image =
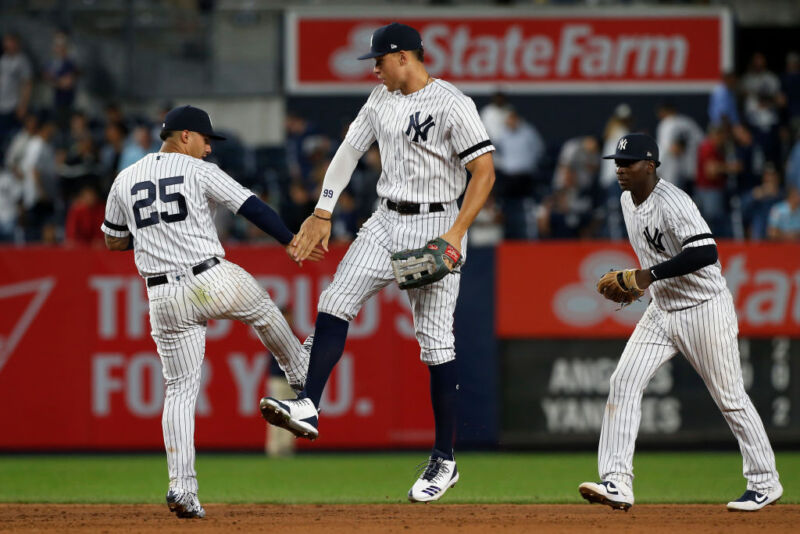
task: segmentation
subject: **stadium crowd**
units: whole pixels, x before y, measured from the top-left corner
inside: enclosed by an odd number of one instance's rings
[[[90,116],[76,106],[76,86],[82,71],[70,55],[67,35],[55,34],[50,61],[36,74],[16,34],[5,33],[0,68],[0,243],[102,244],[103,201],[116,174],[149,152],[158,150],[160,120],[172,104],[164,102],[157,117],[140,117],[125,113],[119,104],[107,103],[101,116]],[[770,71],[763,53],[754,54],[745,73],[725,73],[709,96],[707,124],[700,124],[681,112],[679,101],[662,101],[657,108],[658,124],[655,133],[661,152],[660,177],[682,187],[693,196],[715,234],[721,238],[787,240],[800,240],[800,55],[793,52],[785,57],[785,70],[779,75]],[[500,92],[479,112],[497,149],[495,156],[497,179],[495,190],[471,230],[470,239],[474,245],[492,245],[504,239],[623,239],[625,234],[613,161],[600,160],[602,153],[613,153],[617,138],[638,128],[630,106],[621,101],[601,132],[583,132],[554,147],[537,132],[535,122],[522,117]],[[314,122],[291,110],[286,115],[286,142],[280,149],[246,147],[235,139],[216,145],[210,158],[276,208],[292,228],[297,228],[316,203],[325,170],[341,139],[324,135]],[[347,191],[339,199],[332,233],[336,240],[349,241],[374,208],[381,165],[378,149],[374,145],[361,161]],[[222,239],[245,241],[268,239],[247,223],[219,209],[218,222]],[[51,99],[45,109],[34,109],[31,96],[36,84],[47,86]]]

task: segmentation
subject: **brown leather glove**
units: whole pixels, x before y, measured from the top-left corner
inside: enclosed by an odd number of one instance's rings
[[[636,282],[636,269],[627,269],[625,270],[612,270],[602,276],[597,284],[597,289],[605,298],[621,304],[625,306],[630,304],[638,299],[644,294],[643,290],[639,288]]]

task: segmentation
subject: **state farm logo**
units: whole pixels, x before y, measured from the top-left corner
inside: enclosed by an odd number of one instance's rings
[[[665,34],[660,28],[636,29],[638,25],[621,22],[614,26],[603,25],[600,20],[592,23],[555,20],[545,27],[540,20],[533,19],[520,23],[506,25],[502,33],[487,33],[481,21],[457,22],[433,22],[419,27],[425,46],[426,68],[432,75],[457,80],[544,80],[561,81],[592,80],[683,79],[686,75],[691,46],[701,46],[700,42],[691,42],[679,27]],[[380,25],[369,23],[353,25],[348,35],[346,46],[333,50],[328,58],[330,73],[341,79],[357,79],[369,75],[373,66],[373,61],[360,61],[355,58],[368,50],[371,34]],[[704,78],[713,79],[718,75],[719,56],[708,59],[703,57]],[[711,36],[705,47],[719,42]]]
[[[627,268],[638,265],[636,258],[630,254],[616,251],[603,251],[588,255],[582,262],[579,268],[580,281],[564,286],[554,295],[552,308],[558,319],[569,325],[579,327],[587,327],[595,325],[609,318],[622,325],[633,326],[641,316],[647,304],[644,298],[620,310],[616,304],[607,300],[596,291],[596,284],[600,277],[611,268]]]

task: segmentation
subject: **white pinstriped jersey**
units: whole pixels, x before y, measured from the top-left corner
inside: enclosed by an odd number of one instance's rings
[[[418,91],[404,96],[399,90],[390,93],[383,84],[375,88],[349,128],[345,139],[356,149],[364,153],[377,138],[382,162],[382,173],[377,185],[378,196],[389,200],[419,203],[439,202],[444,203],[457,200],[465,189],[467,173],[464,166],[480,155],[494,150],[473,101],[450,83],[435,79]]]
[[[132,233],[134,239],[135,263],[140,274],[144,277],[171,272],[182,271],[211,257],[223,258],[225,253],[219,240],[213,219],[217,203],[236,213],[244,202],[253,194],[214,164],[184,154],[160,152],[149,154],[136,163],[120,172],[111,187],[106,206],[105,220],[101,228],[104,233],[114,237],[124,237]]]
[[[622,211],[632,246],[639,260],[642,269],[648,269],[677,255],[685,248],[716,244],[711,231],[694,203],[686,193],[671,183],[659,178],[654,189],[644,202],[638,206],[634,204],[630,191],[623,192],[621,198]],[[683,276],[655,281],[650,287],[654,303],[662,310],[673,311],[689,308],[711,299],[728,288],[721,273],[721,263],[717,262]]]

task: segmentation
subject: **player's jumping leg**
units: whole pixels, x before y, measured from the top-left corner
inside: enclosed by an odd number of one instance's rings
[[[762,421],[744,387],[737,338],[739,328],[730,295],[726,292],[714,299],[694,308],[675,313],[675,333],[681,350],[700,375],[738,442],[743,458],[743,474],[747,481],[746,492],[738,499],[727,504],[730,511],[755,511],[775,502],[782,496],[783,490],[776,467],[774,453]],[[714,332],[716,336],[712,339],[700,334],[709,331]]]
[[[309,348],[301,345],[285,318],[268,294],[248,272],[236,264],[223,260],[219,266],[202,274],[205,291],[205,307],[210,317],[232,319],[240,321],[251,326],[262,343],[273,355],[284,372],[290,385],[296,390],[301,390],[305,382],[309,358]]]
[[[676,349],[668,337],[663,327],[664,314],[651,304],[646,311],[628,342],[610,381],[609,395],[604,414],[598,449],[598,470],[601,479],[600,483],[584,482],[579,487],[579,492],[587,501],[605,504],[617,509],[628,510],[634,503],[633,484],[633,456],[641,418],[641,403],[644,390],[658,369],[676,353]]]
[[[263,417],[271,424],[287,429],[298,436],[314,440],[318,435],[318,410],[325,385],[333,369],[343,354],[349,323],[357,314],[364,302],[393,280],[388,250],[388,238],[381,212],[377,212],[364,226],[339,265],[333,281],[321,295],[319,305],[305,388],[295,400],[281,400],[270,397],[262,398],[259,405]]]

